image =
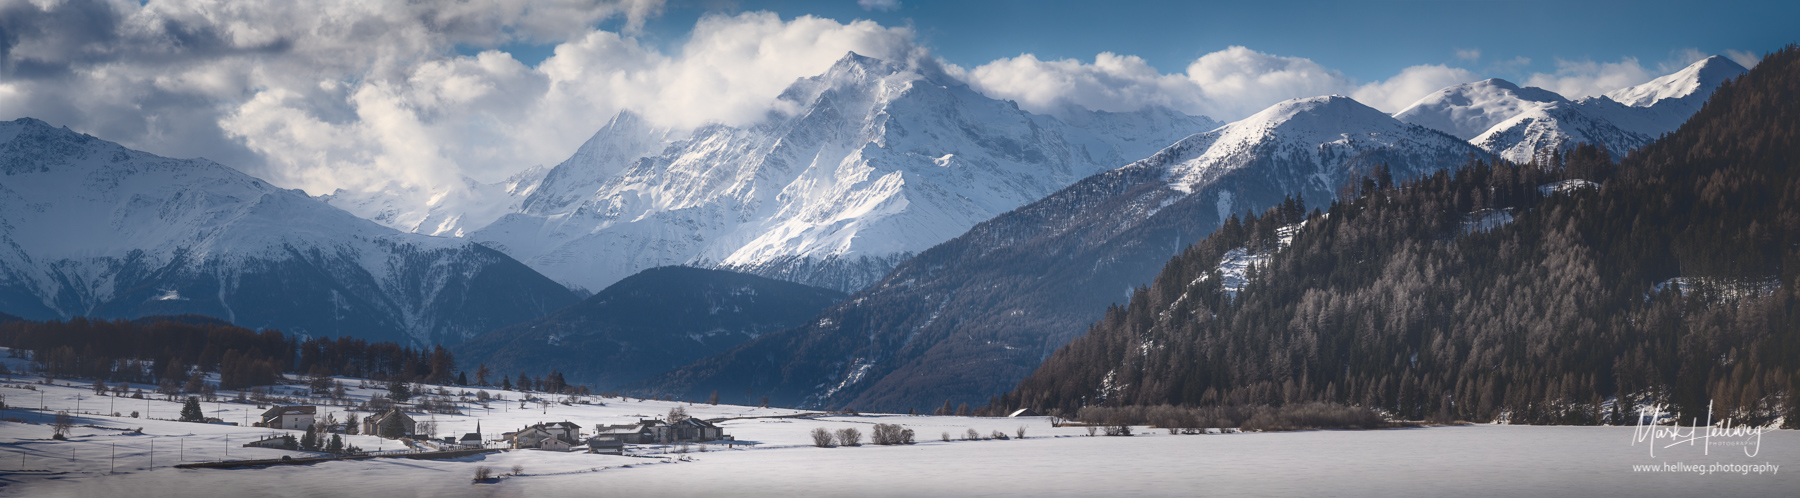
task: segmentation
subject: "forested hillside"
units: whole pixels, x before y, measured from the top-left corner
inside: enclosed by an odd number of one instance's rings
[[[1800,51],[1793,46],[1770,55],[1746,76],[1725,84],[1684,127],[1614,164],[1600,148],[1581,146],[1543,164],[1477,163],[1398,185],[1382,178],[1364,179],[1357,196],[1321,213],[1279,208],[1228,225],[1170,261],[1155,281],[1049,359],[1014,391],[992,401],[989,412],[1024,406],[1068,414],[1085,405],[1277,405],[1322,401],[1377,407],[1407,419],[1509,420],[1514,423],[1606,423],[1624,420],[1609,401],[1672,403],[1687,416],[1704,416],[1710,402],[1720,417],[1763,423],[1785,414],[1793,425],[1800,378],[1800,241]],[[1234,292],[1220,264],[1266,252],[1268,260],[1245,271],[1248,282]],[[1275,249],[1297,224],[1290,246]]]
[[[12,356],[29,358],[44,375],[96,380],[97,384],[107,381],[156,385],[163,394],[198,393],[214,387],[201,381],[195,372],[218,372],[221,376],[217,388],[234,389],[278,383],[283,372],[305,373],[315,378],[338,375],[402,381],[447,383],[458,376],[455,357],[441,346],[430,349],[417,349],[390,342],[371,342],[349,337],[300,339],[275,330],[253,331],[203,315],[145,317],[134,321],[76,318],[66,321],[15,321],[0,324],[0,345],[8,348]]]
[[[649,269],[617,282],[598,293],[546,317],[491,331],[453,348],[469,367],[483,366],[499,374],[543,375],[554,370],[566,375],[570,382],[608,389],[666,371],[725,350],[766,333],[797,326],[845,296],[837,291],[731,271],[672,266]]]

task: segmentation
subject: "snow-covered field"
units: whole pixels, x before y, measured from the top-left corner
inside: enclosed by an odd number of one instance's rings
[[[1133,437],[1087,437],[1085,427],[1052,427],[1049,419],[890,415],[833,415],[813,419],[749,418],[719,423],[737,442],[687,447],[633,446],[627,456],[516,450],[448,460],[380,459],[238,469],[174,469],[173,463],[310,456],[305,452],[244,448],[241,444],[275,431],[269,429],[130,418],[129,411],[147,412],[153,418],[174,418],[179,403],[92,395],[91,382],[59,380],[45,386],[38,377],[15,375],[0,388],[8,407],[0,417],[42,421],[50,417],[36,408],[82,410],[69,441],[51,440],[49,425],[0,422],[0,496],[413,496],[730,495],[734,496],[1051,495],[1333,495],[1356,496],[1622,495],[1787,495],[1800,488],[1800,431],[1771,431],[1762,435],[1758,455],[1745,457],[1742,446],[1713,445],[1709,456],[1692,446],[1633,445],[1633,428],[1588,427],[1465,426],[1399,430],[1180,435],[1139,427]],[[512,401],[435,417],[439,436],[473,431],[478,420],[488,438],[540,421],[572,421],[587,427],[661,417],[676,405],[701,418],[778,416],[804,413],[795,410],[602,398],[604,405],[518,404],[522,393],[488,390]],[[874,423],[898,423],[917,431],[917,445],[812,448],[809,430],[857,427],[867,436]],[[1764,474],[1646,473],[1631,465],[1663,464],[1770,463],[1780,467]],[[254,404],[205,403],[207,415],[241,423],[261,412]],[[1023,425],[1026,439],[962,441],[966,430],[1013,433]],[[507,475],[516,464],[523,473],[480,484],[469,482],[478,466]],[[396,449],[396,442],[352,435],[349,442],[365,449]],[[386,391],[346,379],[352,399],[383,395]],[[320,407],[341,417],[343,407]],[[15,372],[25,365],[8,358]]]

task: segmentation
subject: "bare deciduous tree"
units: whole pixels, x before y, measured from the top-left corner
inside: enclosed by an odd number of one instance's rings
[[[913,443],[913,431],[898,424],[876,424],[874,427],[870,437],[871,443],[879,445],[886,445],[909,444]]]
[[[821,427],[813,429],[811,432],[812,439],[815,446],[823,448],[828,448],[834,446],[834,437],[830,430]]]
[[[64,439],[73,426],[73,419],[67,411],[58,411],[55,415],[52,424],[53,434],[53,438],[60,439]]]
[[[1027,430],[1027,426],[1022,425],[1017,428],[1015,432],[1017,438],[1022,439],[1026,437]]]
[[[862,436],[861,432],[854,428],[844,428],[838,430],[836,435],[839,444],[843,446],[850,446],[852,447],[860,445]]]

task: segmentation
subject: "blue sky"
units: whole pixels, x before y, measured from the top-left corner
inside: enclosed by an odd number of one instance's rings
[[[1055,113],[1073,106],[1116,112],[1160,106],[1229,122],[1284,100],[1338,93],[1390,113],[1447,86],[1495,76],[1581,98],[1651,81],[1709,53],[1750,64],[1757,55],[1800,40],[1800,1],[1586,2],[1575,1],[1147,2],[857,0],[459,0],[240,2],[221,10],[210,0],[9,2],[0,18],[0,120],[29,116],[168,157],[207,157],[282,185],[321,195],[339,189],[417,189],[422,192],[461,188],[465,176],[485,183],[566,158],[612,116],[627,110],[674,130],[714,123],[745,125],[780,111],[776,96],[797,79],[820,74],[847,52],[917,63],[924,54],[951,63],[948,73],[990,98],[1011,100],[1031,112]]]
[[[809,15],[846,22],[865,18],[889,26],[912,26],[922,43],[943,59],[967,67],[1029,52],[1044,60],[1070,58],[1088,61],[1101,51],[1141,57],[1164,72],[1178,72],[1198,56],[1237,45],[1272,54],[1307,58],[1364,82],[1385,78],[1410,65],[1453,64],[1495,77],[1511,78],[1556,70],[1556,60],[1608,62],[1631,56],[1650,67],[1672,58],[1672,52],[1689,48],[1713,55],[1735,50],[1764,53],[1797,41],[1800,27],[1800,1],[1477,1],[1380,0],[1355,2],[1263,1],[1219,2],[1103,2],[1056,0],[950,1],[901,0],[897,10],[864,9],[853,0],[811,1],[794,0],[676,1],[646,25],[644,39],[671,48],[687,37],[699,17],[709,12],[773,11],[785,18]],[[508,48],[527,63],[549,56],[549,47],[513,45]],[[1479,50],[1480,59],[1458,58],[1458,50]],[[1529,64],[1516,64],[1518,57],[1530,59]]]

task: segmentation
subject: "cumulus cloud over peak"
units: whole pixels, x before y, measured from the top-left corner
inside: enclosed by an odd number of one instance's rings
[[[704,16],[684,43],[666,53],[639,44],[634,30],[661,9],[661,0],[534,2],[524,0],[256,2],[182,0],[139,3],[74,0],[44,3],[0,2],[0,75],[0,117],[34,116],[153,152],[180,157],[207,156],[280,184],[322,194],[339,189],[441,191],[467,187],[465,176],[489,182],[530,166],[559,162],[617,111],[632,109],[664,126],[689,127],[708,122],[747,123],[772,110],[775,96],[795,79],[820,73],[849,50],[891,60],[921,56],[910,31],[865,21],[845,23],[808,16],[785,21],[770,12]],[[470,56],[455,55],[459,48],[499,46],[510,43],[553,44],[555,54],[533,67],[492,48]],[[618,32],[593,27],[607,19],[620,20]]]
[[[1272,55],[1237,45],[1198,57],[1187,66],[1185,73],[1164,74],[1137,57],[1102,52],[1090,63],[1069,59],[1044,61],[1031,54],[997,60],[962,72],[962,76],[973,86],[990,96],[1015,100],[1025,109],[1051,113],[1071,104],[1097,110],[1124,111],[1155,105],[1227,120],[1241,118],[1282,100],[1331,94],[1350,95],[1375,108],[1393,112],[1444,86],[1481,79],[1471,71],[1438,65],[1414,66],[1385,81],[1360,84],[1341,73],[1304,58]]]
[[[1657,76],[1642,66],[1635,57],[1626,57],[1617,62],[1596,62],[1589,60],[1573,61],[1560,59],[1556,60],[1557,70],[1553,73],[1535,73],[1526,78],[1523,85],[1543,88],[1571,98],[1598,96],[1610,91],[1643,83]]]

